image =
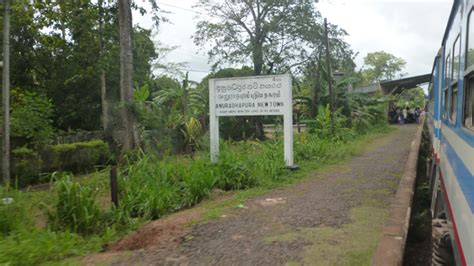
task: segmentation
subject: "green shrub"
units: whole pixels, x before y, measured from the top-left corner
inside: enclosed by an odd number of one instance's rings
[[[48,146],[41,150],[37,151],[24,147],[20,147],[13,150],[13,160],[12,175],[17,177],[18,186],[22,187],[44,181],[39,177],[43,173],[52,173],[58,171],[67,171],[75,173],[84,173],[94,171],[96,166],[106,164],[110,156],[108,144],[101,140],[92,140],[92,141],[72,143],[70,144],[61,144]]]
[[[11,100],[12,104],[11,109],[11,136],[14,138],[19,138],[36,147],[44,146],[50,143],[54,132],[52,124],[53,106],[50,100],[46,96],[31,92],[26,91],[19,89],[13,89],[11,93]]]
[[[318,114],[315,121],[308,124],[310,134],[315,134],[318,138],[323,139],[327,139],[333,141],[347,141],[352,140],[355,136],[355,132],[351,128],[347,127],[348,123],[347,118],[338,111],[334,112],[333,117],[333,122],[331,125],[331,114],[330,109],[328,104],[325,108],[318,106]]]
[[[41,171],[41,161],[38,153],[33,150],[24,146],[15,149],[12,151],[13,155],[12,166],[12,174],[16,179],[16,184],[20,187],[24,187],[31,184],[37,183],[39,174]]]
[[[257,183],[256,175],[252,175],[252,171],[249,159],[248,153],[231,149],[230,147],[224,144],[219,155],[219,161],[215,166],[216,186],[221,189],[225,190],[246,189],[255,186]],[[244,147],[249,148],[251,147],[245,142],[239,142],[240,148]]]
[[[201,158],[192,162],[189,166],[184,173],[183,179],[184,185],[186,192],[185,201],[186,199],[186,205],[191,206],[197,203],[201,200],[209,196],[210,192],[214,187],[216,183],[215,170],[208,160],[208,156],[206,156],[205,159]]]
[[[46,208],[46,212],[48,219],[48,223],[53,230],[68,230],[82,234],[89,234],[101,232],[103,228],[103,215],[95,201],[95,193],[89,186],[83,186],[77,182],[71,181],[70,176],[65,176],[58,180],[55,184],[54,190],[57,194],[56,204],[51,208]]]
[[[251,162],[253,163],[253,172],[256,176],[257,180],[261,180],[260,183],[268,182],[272,182],[280,180],[286,173],[285,168],[285,164],[283,150],[283,145],[281,142],[273,143],[264,142],[260,142],[260,154],[256,156]]]
[[[30,223],[29,218],[27,214],[27,207],[23,204],[20,192],[17,191],[7,192],[4,188],[0,187],[0,238],[5,237],[9,235],[13,232],[17,231],[21,229],[26,225]]]
[[[150,219],[156,219],[169,212],[181,208],[182,196],[182,178],[180,175],[181,169],[175,165],[163,163],[156,156],[142,156],[137,161],[129,164],[126,168],[127,175],[122,174],[119,180],[119,192],[120,204],[119,211],[124,212],[133,217],[142,217]]]
[[[42,157],[44,158],[45,164],[42,168],[51,171],[71,171],[75,173],[82,173],[93,170],[95,165],[105,164],[109,157],[110,157],[108,144],[101,140],[92,140],[92,141],[53,145],[42,152]]]
[[[336,148],[333,146],[337,145],[337,142],[328,139],[320,138],[315,134],[301,133],[298,137],[294,144],[294,153],[297,161],[310,161],[308,160],[318,161],[322,162],[327,159],[328,154],[330,150]]]

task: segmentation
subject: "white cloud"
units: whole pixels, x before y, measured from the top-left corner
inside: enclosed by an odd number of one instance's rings
[[[405,71],[410,75],[426,74],[430,72],[434,58],[440,46],[453,1],[380,1],[364,1],[360,0],[338,1],[323,0],[317,5],[323,16],[327,17],[329,22],[335,24],[348,31],[347,41],[355,51],[360,53],[356,61],[359,68],[363,65],[363,57],[370,52],[383,50],[405,59],[407,63]]]
[[[363,66],[363,56],[370,52],[383,50],[405,59],[407,63],[405,71],[410,75],[430,73],[435,54],[436,54],[440,46],[453,0],[376,0],[320,0],[317,6],[323,17],[327,17],[329,22],[346,30],[349,34],[346,40],[355,52],[359,52],[356,62],[359,68]],[[207,74],[199,71],[210,71],[205,51],[200,51],[194,44],[192,38],[196,28],[197,17],[203,15],[195,13],[199,11],[192,8],[197,0],[159,0],[162,9],[173,12],[165,16],[172,22],[160,26],[159,32],[154,38],[167,45],[180,47],[168,56],[168,60],[176,62],[189,62],[190,78],[198,81]],[[134,13],[134,22],[149,28],[152,24],[151,19]]]

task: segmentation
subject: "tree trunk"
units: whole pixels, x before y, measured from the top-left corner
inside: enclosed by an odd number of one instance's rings
[[[254,45],[253,54],[254,72],[256,76],[261,75],[263,68],[263,46],[261,43],[257,42]],[[259,117],[251,117],[250,120],[254,123],[255,127],[255,138],[262,140],[266,139],[265,138],[263,124],[262,119]]]
[[[109,127],[108,106],[107,99],[106,76],[106,72],[103,65],[101,67],[100,81],[101,93],[102,121],[102,127],[104,134],[109,134]],[[102,61],[104,56],[103,33],[103,0],[98,0],[99,12],[99,56]]]
[[[118,0],[119,14],[120,42],[120,98],[122,106],[121,112],[122,114],[123,134],[122,155],[136,146],[135,119],[129,105],[132,103],[133,97],[133,64],[132,41],[132,23],[131,4],[131,0]]]
[[[106,84],[106,74],[105,70],[102,70],[101,73],[100,77],[101,87],[101,95],[102,115],[102,120],[103,132],[108,135],[109,130],[109,126],[108,107],[107,99]]]
[[[320,89],[321,75],[321,59],[319,55],[318,61],[315,80],[313,86],[311,103],[310,116],[314,118],[316,118],[317,114],[317,104]]]
[[[4,0],[3,35],[3,68],[2,91],[3,113],[3,131],[2,160],[2,169],[3,181],[8,187],[10,183],[10,0]]]
[[[255,75],[261,75],[263,67],[263,45],[259,43],[255,43],[254,45],[253,54],[254,72]]]

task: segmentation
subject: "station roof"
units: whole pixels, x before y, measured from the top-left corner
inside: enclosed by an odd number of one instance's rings
[[[429,83],[431,79],[431,74],[425,74],[423,75],[415,76],[396,80],[386,81],[382,81],[381,80],[380,85],[383,90],[384,94],[399,94],[408,89],[411,89],[425,83]]]

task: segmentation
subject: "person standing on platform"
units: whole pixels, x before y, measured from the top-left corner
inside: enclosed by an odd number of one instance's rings
[[[420,122],[420,118],[421,112],[419,108],[417,107],[415,110],[414,114],[416,123],[419,124]]]
[[[401,110],[398,108],[396,108],[396,117],[398,125],[401,125],[402,120],[401,115],[402,117]]]
[[[402,120],[402,124],[406,123],[407,121],[408,111],[408,107],[407,107],[403,109],[402,110],[402,115],[403,119]]]

